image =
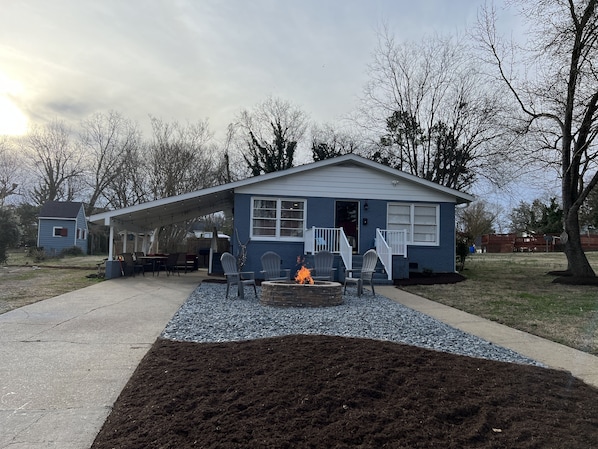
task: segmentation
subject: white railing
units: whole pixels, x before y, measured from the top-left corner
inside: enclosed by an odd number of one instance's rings
[[[379,228],[376,228],[376,251],[379,258],[386,271],[388,280],[392,280],[392,250],[386,241]]]
[[[305,230],[304,235],[304,248],[305,254],[314,254],[321,251],[328,251],[332,253],[340,254],[346,268],[351,270],[352,266],[352,248],[342,228],[333,228],[313,227]]]
[[[345,266],[346,270],[352,270],[352,257],[353,249],[346,236],[341,226],[339,234],[339,248],[341,257]]]
[[[407,258],[407,234],[405,230],[376,230],[379,231],[380,235],[390,248],[392,255],[399,255]]]
[[[333,228],[313,227],[305,230],[304,235],[304,248],[305,254],[314,254],[325,250],[340,255],[347,270],[352,270],[352,257],[353,249],[348,240],[342,228]],[[385,268],[390,281],[392,278],[392,259],[393,255],[399,255],[407,258],[407,234],[405,230],[383,230],[376,228],[376,251]]]

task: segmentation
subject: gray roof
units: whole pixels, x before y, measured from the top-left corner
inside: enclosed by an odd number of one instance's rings
[[[73,219],[77,217],[80,210],[84,203],[78,202],[69,202],[51,201],[44,204],[41,209],[39,214],[39,218],[52,218]]]
[[[248,178],[242,180],[172,197],[165,198],[117,210],[91,215],[90,222],[110,226],[114,226],[118,229],[136,232],[143,232],[153,229],[158,226],[180,222],[184,220],[216,212],[232,210],[235,189],[248,186],[323,167],[346,164],[348,163],[370,168],[380,172],[390,174],[398,178],[407,179],[426,188],[445,193],[454,196],[457,204],[471,202],[475,198],[468,194],[451,189],[383,165],[353,154],[348,154],[339,157],[311,163],[276,172]]]

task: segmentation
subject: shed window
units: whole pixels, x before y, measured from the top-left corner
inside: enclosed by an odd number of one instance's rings
[[[53,230],[53,236],[56,237],[67,237],[68,235],[68,228],[60,227],[54,227]]]
[[[434,246],[439,245],[439,205],[433,204],[419,204],[397,203],[392,203],[388,205],[387,220],[387,229],[392,230],[405,230],[407,233],[407,240],[411,245]]]
[[[302,240],[305,223],[305,208],[306,200],[302,199],[258,198],[253,198],[252,203],[251,232],[252,238],[268,240],[276,239]]]

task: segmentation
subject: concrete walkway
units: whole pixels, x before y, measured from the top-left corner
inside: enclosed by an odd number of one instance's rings
[[[593,386],[598,387],[598,357],[571,348],[485,319],[426,299],[390,286],[376,286],[376,292],[400,303],[408,307],[433,317],[456,328],[480,337],[497,345],[511,349],[525,356],[542,363],[551,368],[568,371],[574,376]]]
[[[143,357],[180,306],[200,283],[202,274],[194,273],[178,276],[149,276],[112,280],[40,302],[0,315],[0,449],[25,449],[40,448],[85,449],[90,447],[123,388]],[[389,286],[376,287],[377,292],[409,307],[434,317],[448,324],[518,352],[554,368],[567,370],[588,383],[598,387],[598,358],[436,303]]]
[[[200,282],[200,277],[194,274],[167,277],[163,274],[157,278],[150,275],[111,280],[14,310],[0,316],[0,448],[20,449],[43,448],[78,449],[89,448],[111,410],[113,404],[141,360],[173,315]]]

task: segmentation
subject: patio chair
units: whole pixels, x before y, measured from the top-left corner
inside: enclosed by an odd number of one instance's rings
[[[227,283],[226,298],[228,298],[230,286],[232,285],[236,285],[238,289],[238,297],[242,299],[244,298],[244,285],[252,285],[254,290],[255,297],[257,298],[257,292],[254,272],[239,272],[238,270],[236,258],[231,254],[225,251],[222,255],[220,260],[223,268]]]
[[[120,256],[122,256],[124,267],[123,266],[124,275],[128,276],[132,275],[133,277],[138,272],[144,273],[144,269],[142,265],[137,265],[133,257],[133,253],[124,253]]]
[[[378,259],[378,255],[374,249],[369,249],[364,255],[361,269],[345,270],[344,291],[346,293],[347,284],[356,284],[357,288],[358,296],[361,296],[363,289],[364,282],[369,282],[372,290],[372,293],[375,297],[375,293],[373,281],[373,276]],[[356,274],[356,278],[352,276]],[[351,277],[347,276],[349,273]]]
[[[171,274],[174,275],[175,271],[180,275],[180,273],[178,273],[178,267],[177,262],[179,257],[179,253],[170,253],[167,257],[165,264],[166,266],[166,270],[167,276]]]
[[[261,256],[262,269],[261,273],[263,274],[266,281],[277,280],[290,280],[290,269],[281,269],[281,260],[280,256],[276,253],[272,251],[268,251]]]
[[[179,277],[182,270],[186,274],[189,269],[189,265],[187,263],[187,257],[186,253],[176,253],[172,257],[172,259],[169,258],[167,261],[168,268],[170,273],[174,274],[175,270],[177,273]]]
[[[324,280],[333,281],[336,268],[333,268],[334,258],[334,254],[328,251],[318,251],[314,256],[314,269],[311,277],[315,280]]]
[[[145,271],[148,270],[153,270],[153,264],[150,262],[144,259],[145,255],[143,252],[134,252],[135,267],[139,266],[142,267],[142,271],[143,275],[145,275]]]

